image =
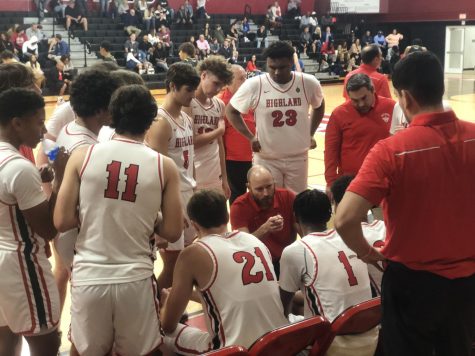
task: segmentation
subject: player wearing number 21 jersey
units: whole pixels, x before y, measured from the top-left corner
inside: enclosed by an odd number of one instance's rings
[[[153,275],[152,250],[149,243],[150,238],[157,229],[164,239],[174,242],[179,238],[182,228],[182,210],[179,200],[179,182],[178,173],[172,160],[143,145],[145,132],[155,119],[157,111],[155,100],[145,86],[129,85],[115,91],[111,101],[112,126],[117,132],[111,141],[77,149],[70,158],[58,198],[54,218],[59,231],[65,231],[81,222],[73,264],[71,283],[71,339],[74,347],[80,355],[104,355],[112,351],[122,355],[140,355],[151,354],[160,346],[161,342],[155,279]],[[158,220],[159,212],[163,216]]]
[[[162,293],[161,300],[166,300],[162,315],[162,326],[165,333],[165,344],[175,352],[186,355],[197,355],[226,346],[237,345],[248,347],[257,339],[268,331],[288,323],[284,316],[276,277],[272,267],[272,260],[266,246],[254,236],[244,232],[227,232],[228,215],[225,196],[214,190],[201,190],[192,197],[187,208],[189,216],[197,231],[199,237],[197,241],[183,250],[177,262],[175,276],[170,294]],[[191,296],[194,285],[199,293],[206,319],[207,332],[178,323]]]
[[[347,247],[335,230],[327,230],[326,225],[330,219],[332,210],[330,202],[326,194],[317,190],[308,190],[298,194],[294,202],[294,212],[299,229],[303,238],[284,249],[281,259],[281,272],[279,281],[284,308],[288,309],[292,296],[299,289],[305,297],[304,314],[306,318],[317,315],[321,315],[332,321],[343,311],[356,304],[371,299],[370,283],[367,266]],[[366,333],[356,336],[340,336],[336,338],[329,351],[328,355],[337,354],[337,350],[351,350],[351,355],[373,355],[378,336],[378,329],[372,329]]]

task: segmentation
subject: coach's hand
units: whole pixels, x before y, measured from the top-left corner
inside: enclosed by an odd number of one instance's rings
[[[314,149],[318,146],[317,145],[316,141],[314,137],[311,137],[310,140],[310,149]]]
[[[52,167],[48,164],[45,164],[39,167],[39,172],[41,177],[42,183],[49,183],[53,181],[54,177],[54,172]]]
[[[261,146],[259,142],[257,137],[254,137],[251,141],[251,145],[253,153],[254,152],[260,152],[261,150]]]

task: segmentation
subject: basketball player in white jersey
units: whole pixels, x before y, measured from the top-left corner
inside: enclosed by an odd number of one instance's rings
[[[272,267],[272,261],[269,251],[261,241],[248,233],[236,231],[228,232],[227,227],[229,216],[227,211],[226,198],[221,193],[214,190],[203,190],[194,194],[188,204],[187,211],[192,223],[196,228],[199,237],[197,241],[183,250],[177,262],[171,291],[163,290],[161,300],[166,300],[161,316],[162,326],[165,333],[165,346],[180,354],[189,355],[200,354],[226,346],[237,345],[248,347],[257,339],[268,331],[288,323],[284,316],[276,277]],[[179,320],[192,295],[193,286],[197,290],[205,312],[207,325],[207,332],[180,324]]]
[[[290,44],[284,41],[280,41],[272,44],[263,52],[267,62],[268,73],[247,80],[238,90],[232,98],[226,109],[226,115],[232,125],[250,141],[254,152],[253,163],[263,165],[271,171],[277,185],[299,193],[307,188],[308,168],[308,149],[317,147],[313,136],[324,115],[324,102],[322,89],[317,79],[313,76],[304,73],[292,72],[294,49]],[[256,132],[255,137],[249,130],[240,115],[247,113],[250,109],[255,110]],[[309,118],[309,107],[311,111]]]
[[[195,93],[195,97],[192,101],[190,107],[184,110],[192,118],[194,125],[194,135],[195,165],[197,189],[217,189],[224,192],[225,196],[229,199],[230,191],[227,179],[224,144],[222,136],[225,128],[224,113],[225,106],[221,99],[216,97],[223,87],[231,83],[233,76],[231,66],[222,56],[210,56],[199,63],[197,68],[200,75],[200,83]]]
[[[44,124],[45,114],[43,97],[31,90],[17,88],[7,90],[0,95],[0,270],[2,274],[0,281],[0,356],[15,355],[15,347],[21,340],[21,336],[26,338],[32,355],[56,356],[60,342],[57,331],[60,315],[60,300],[48,258],[50,254],[48,241],[54,238],[57,232],[53,224],[53,210],[56,199],[56,193],[61,183],[67,156],[62,149],[53,165],[56,177],[52,195],[48,201],[41,187],[42,182],[37,168],[19,153],[20,144],[35,148],[46,131]]]
[[[110,115],[108,109],[110,99],[113,93],[119,86],[119,81],[111,76],[109,72],[94,70],[87,70],[76,78],[71,85],[70,96],[70,103],[74,113],[75,119],[64,126],[60,131],[56,139],[57,146],[64,147],[70,154],[78,148],[98,143],[98,133],[104,125],[109,125],[110,121]],[[67,292],[67,284],[69,280],[71,267],[74,254],[74,247],[78,233],[78,227],[59,235],[54,241],[54,245],[55,266],[53,271],[59,290],[62,310]]]
[[[64,232],[80,224],[80,231],[76,245],[71,282],[71,327],[72,355],[105,355],[111,351],[123,355],[149,355],[157,354],[162,341],[158,316],[158,302],[153,272],[152,249],[148,243],[155,230],[166,240],[173,242],[178,239],[182,230],[182,209],[179,198],[179,179],[174,161],[143,145],[144,134],[156,117],[157,106],[147,87],[136,85],[119,88],[114,94],[111,101],[112,126],[116,131],[116,135],[111,141],[77,149],[71,156],[59,194],[54,219],[58,230]],[[159,211],[163,217],[158,221]]]
[[[334,229],[327,230],[327,222],[331,219],[332,209],[330,201],[325,193],[317,190],[307,190],[297,195],[294,204],[294,212],[300,235],[304,237],[284,249],[281,259],[281,272],[279,281],[284,308],[287,314],[295,292],[300,289],[305,298],[304,313],[305,318],[321,314],[331,322],[343,311],[356,304],[371,299],[371,291],[367,265],[363,262],[348,248]],[[358,336],[338,336],[333,343],[327,355],[346,354],[341,352],[345,350],[352,355],[373,355],[377,344],[378,331],[376,328]]]
[[[386,236],[386,229],[384,221],[376,219],[370,223],[368,223],[368,214],[362,217],[361,227],[362,225],[363,235],[371,246],[379,248],[383,247]],[[354,176],[345,175],[340,177],[332,183],[331,190],[335,212],[337,211],[339,204],[343,198],[346,190],[351,182],[354,178]],[[384,265],[381,261],[376,264],[378,265],[368,264],[368,269],[370,277],[373,296],[381,296],[381,285]]]
[[[185,63],[176,63],[169,67],[166,77],[166,88],[167,92],[164,102],[158,110],[157,119],[152,125],[146,135],[146,144],[158,152],[171,158],[178,168],[180,179],[181,202],[184,209],[196,186],[194,171],[194,156],[193,123],[190,117],[182,111],[182,107],[188,107],[195,95],[195,91],[200,81],[199,75],[193,67]],[[164,265],[162,272],[157,281],[159,288],[168,288],[172,285],[173,271],[179,252],[187,245],[191,243],[195,236],[195,232],[188,219],[184,210],[185,228],[179,241],[174,244],[169,243],[167,247],[161,254]]]

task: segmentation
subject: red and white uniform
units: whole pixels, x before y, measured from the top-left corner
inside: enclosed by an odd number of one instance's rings
[[[161,205],[163,186],[163,157],[142,143],[118,137],[110,141],[91,146],[88,150],[80,173],[79,214],[81,225],[76,247],[71,280],[72,288],[71,329],[72,340],[81,355],[95,355],[108,353],[113,343],[117,353],[125,355],[149,353],[161,344],[159,333],[158,304],[153,276],[152,250],[149,243]]]
[[[97,135],[83,126],[79,125],[76,121],[72,121],[62,128],[56,140],[57,145],[65,148],[67,152],[71,153],[77,148],[85,146],[89,146],[98,142]],[[63,233],[60,233],[58,238],[55,239],[55,247],[65,266],[71,266],[74,255],[74,248],[78,234],[78,229],[76,228]]]
[[[300,289],[305,297],[304,314],[306,318],[316,315],[321,315],[332,321],[343,311],[356,304],[371,299],[371,291],[367,265],[357,258],[356,254],[348,248],[334,229],[319,233],[312,233],[297,241],[284,249],[281,260],[280,288],[291,293]],[[372,330],[360,336],[344,336],[345,340],[339,337],[334,347],[354,348],[356,355],[360,355],[357,351],[361,346],[364,352],[360,354],[373,355],[378,336],[377,330]]]
[[[5,142],[0,142],[0,268],[2,275],[0,282],[0,327],[7,327],[15,333],[27,335],[42,333],[57,326],[60,317],[59,306],[60,305],[58,291],[51,270],[51,266],[48,260],[50,255],[49,244],[41,237],[32,231],[26,221],[22,211],[32,208],[44,202],[47,198],[42,189],[40,176],[36,167],[21,155],[19,151],[11,145]]]
[[[196,243],[207,251],[214,264],[213,274],[208,285],[200,290],[203,307],[205,312],[208,332],[204,332],[200,330],[180,324],[173,334],[165,336],[165,343],[178,353],[187,355],[192,354],[201,354],[224,346],[237,345],[248,347],[257,339],[267,332],[288,323],[284,316],[278,288],[277,280],[273,269],[272,260],[266,246],[255,237],[247,233],[235,231],[224,235],[210,235],[199,239]]]
[[[172,135],[168,143],[168,155],[176,164],[179,172],[181,183],[181,194],[182,204],[184,211],[184,216],[188,223],[188,227],[185,227],[184,232],[180,239],[174,243],[168,243],[167,251],[177,251],[181,250],[187,245],[191,243],[196,234],[186,213],[186,207],[190,198],[193,194],[193,189],[197,186],[193,176],[194,160],[193,127],[193,121],[185,112],[180,112],[181,117],[180,121],[175,120],[164,108],[160,107],[157,115],[167,120],[171,127]]]
[[[57,138],[62,128],[75,119],[76,115],[74,112],[70,102],[70,101],[57,105],[51,117],[47,121],[45,125],[49,134]]]
[[[211,189],[209,188],[221,189],[221,171],[219,151],[219,143],[217,139],[208,144],[199,148],[195,148],[195,169],[197,188],[200,189]],[[215,96],[210,101],[209,106],[203,106],[198,99],[194,98],[191,103],[191,108],[194,131],[195,136],[212,131],[217,129],[219,120],[223,120],[225,115],[224,108],[224,103]]]
[[[309,107],[316,109],[322,105],[323,93],[319,82],[315,77],[302,73],[293,72],[291,81],[283,85],[274,82],[268,74],[255,77],[245,81],[231,99],[230,103],[237,110],[243,114],[247,114],[249,110],[254,110],[257,134],[261,147],[261,151],[254,155],[254,163],[264,165],[270,169],[278,185],[292,190],[298,193],[307,188],[308,165],[308,152],[310,144],[310,128]]]
[[[383,220],[375,220],[370,224],[366,223],[362,223],[363,234],[369,244],[374,247],[380,248],[384,246],[384,242],[386,237],[386,227]],[[367,265],[369,272],[371,283],[378,295],[381,295],[381,285],[383,272],[379,270],[371,264]],[[383,268],[381,261],[380,263],[380,267]]]

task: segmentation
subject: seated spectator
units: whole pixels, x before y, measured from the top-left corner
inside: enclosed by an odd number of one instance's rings
[[[112,19],[116,20],[119,16],[118,7],[118,3],[117,5],[118,0],[111,0],[109,4],[107,15]]]
[[[210,54],[215,55],[217,55],[219,51],[220,47],[220,45],[217,39],[218,38],[214,38],[213,37],[212,42],[210,45]]]
[[[162,9],[160,5],[158,5],[156,11],[155,9],[156,23],[156,27],[159,28],[162,26],[164,26],[168,28],[170,27],[170,23],[168,18],[166,14],[166,10]]]
[[[392,55],[392,49],[395,45],[399,48],[400,41],[404,38],[403,34],[399,33],[397,29],[393,29],[392,33],[385,37],[387,43],[388,51],[387,59],[390,60],[390,59]]]
[[[134,9],[138,17],[143,18],[144,13],[148,8],[147,0],[135,0],[134,3]]]
[[[322,35],[321,41],[323,42],[321,43],[325,42],[327,43],[335,41],[334,40],[333,35],[331,31],[331,27],[329,26],[328,25],[325,29],[325,31]],[[328,44],[327,45],[328,47]]]
[[[283,21],[282,14],[282,12],[278,1],[274,1],[273,6],[272,4],[271,9],[273,16],[273,20],[280,23]]]
[[[163,43],[159,42],[158,42],[153,45],[152,49],[152,53],[150,59],[150,61],[154,67],[156,72],[166,72],[169,68],[166,60],[168,55],[167,49],[164,47]]]
[[[295,193],[283,188],[276,188],[274,180],[269,170],[263,166],[255,165],[248,171],[248,192],[236,199],[231,206],[230,211],[232,229],[251,233],[264,243],[270,251],[276,275],[279,276],[280,272],[280,260],[283,249],[293,243],[296,239],[297,232],[294,228],[294,219],[292,208],[295,197]]]
[[[135,70],[141,74],[143,73],[143,69],[144,67],[142,63],[139,59],[139,53],[132,49],[131,51],[127,53],[126,58],[126,67],[131,70]]]
[[[287,11],[286,16],[291,19],[294,18],[298,16],[300,16],[301,12],[300,11],[301,0],[289,0],[288,3],[287,7]]]
[[[139,43],[138,47],[140,55],[140,58],[150,60],[150,57],[153,51],[151,42],[149,40],[149,36],[147,35],[143,35],[142,39]]]
[[[11,41],[13,44],[15,53],[19,55],[23,54],[22,53],[23,44],[27,41],[28,41],[28,37],[26,35],[25,30],[22,26],[18,26],[14,31],[11,36]]]
[[[227,39],[226,39],[223,44],[223,46],[219,49],[218,54],[222,56],[229,61],[232,57],[233,53],[233,49],[230,45],[230,41]]]
[[[192,196],[187,207],[188,214],[198,236],[197,241],[184,249],[178,258],[171,290],[163,289],[160,300],[164,305],[161,315],[162,327],[165,334],[165,345],[174,352],[201,355],[218,348],[233,345],[249,347],[262,335],[269,331],[288,323],[283,314],[276,277],[270,265],[271,260],[264,244],[256,237],[244,232],[227,232],[229,218],[225,196],[213,190],[202,190]],[[200,296],[196,296],[193,300],[203,300],[204,310],[212,310],[213,318],[218,316],[214,323],[207,323],[207,331],[178,323],[193,293],[193,287]],[[254,260],[258,262],[252,266],[252,274],[248,268]],[[257,284],[255,276],[260,276]]]
[[[192,23],[193,15],[193,8],[189,1],[190,0],[186,0],[184,1],[185,15],[186,15],[185,18],[190,19],[190,23]]]
[[[208,42],[203,34],[201,34],[200,33],[199,38],[196,42],[196,44],[200,54],[199,55],[202,60],[210,54],[210,46]]]
[[[262,43],[264,43],[264,48],[267,48],[268,46],[267,30],[265,25],[263,23],[258,29],[256,33],[257,47],[257,48],[261,48],[262,47]]]
[[[248,36],[250,32],[250,25],[247,17],[244,17],[241,23],[240,36],[243,38],[248,38],[249,40]]]
[[[192,65],[192,66],[196,68],[197,62],[195,55],[195,47],[193,43],[189,42],[185,42],[180,45],[180,46],[178,50],[178,54],[181,61],[182,62]]]
[[[50,40],[50,44],[48,52],[48,58],[52,59],[59,60],[61,56],[70,54],[70,51],[69,46],[63,39],[62,41],[62,36],[58,33]]]
[[[362,38],[361,41],[362,47],[364,47],[373,43],[374,43],[374,40],[370,30],[366,30],[365,34]]]
[[[321,51],[321,38],[322,34],[321,29],[318,25],[312,34],[312,42],[310,48],[310,52],[309,57],[314,58],[318,60],[320,59],[319,55]]]
[[[299,24],[300,29],[304,29],[303,28],[310,25],[310,10],[303,15],[301,16],[300,21],[300,26]]]
[[[39,25],[35,23],[33,23],[25,32],[28,39],[31,39],[35,35],[38,40],[38,42],[42,41],[46,39],[46,37]]]
[[[302,192],[296,196],[293,205],[293,210],[297,226],[302,239],[293,243],[284,249],[281,260],[281,277],[279,281],[282,301],[285,313],[288,316],[292,299],[296,291],[300,290],[306,297],[304,307],[304,317],[308,318],[318,315],[323,315],[331,322],[343,311],[352,306],[372,298],[367,264],[355,257],[355,253],[349,249],[335,230],[326,228],[332,214],[332,209],[330,201],[326,194],[315,189]],[[375,328],[363,334],[336,336],[326,355],[351,355],[370,356],[374,355],[378,339],[379,327]]]
[[[69,30],[72,24],[75,24],[82,25],[83,28],[87,33],[88,29],[88,22],[81,9],[80,6],[76,6],[75,0],[71,0],[65,10],[66,22],[66,30],[70,31]]]
[[[203,29],[201,33],[204,35],[205,41],[206,39],[209,43],[212,39],[210,24],[207,22],[206,22]]]
[[[66,1],[62,0],[52,0],[50,3],[50,7],[52,8],[57,19],[64,19],[65,17],[65,11],[67,6],[64,2]]]
[[[232,46],[236,46],[239,40],[239,33],[237,27],[237,22],[233,22],[230,27],[226,34],[226,38],[234,45]]]
[[[303,28],[303,32],[300,35],[300,48],[306,56],[308,48],[311,46],[312,42],[312,36],[310,32],[309,33],[309,28],[310,27],[306,26]]]
[[[168,28],[164,25],[162,25],[159,30],[158,35],[159,41],[161,41],[168,52],[168,56],[172,56],[174,51],[173,43],[171,40],[171,34],[169,28]]]
[[[127,0],[116,0],[118,1],[117,12],[120,18],[121,23],[125,23],[125,18],[129,11],[129,5]]]
[[[250,59],[247,63],[246,68],[246,72],[249,73],[257,74],[261,72],[257,66],[256,61],[257,58],[255,54],[253,54]]]
[[[359,64],[357,62],[357,54],[355,53],[351,53],[349,59],[349,60],[346,71],[348,73],[358,68],[359,68]]]
[[[64,64],[63,71],[63,78],[72,82],[74,78],[74,66],[72,62],[69,54],[61,56],[60,61]]]
[[[234,48],[232,52],[232,55],[231,58],[227,61],[231,64],[236,64],[238,62],[239,52]]]
[[[148,6],[145,10],[143,14],[143,22],[145,26],[146,32],[149,33],[151,29],[155,30],[156,26],[156,23],[155,10],[153,6]]]
[[[387,44],[386,39],[384,36],[383,31],[379,30],[381,31],[378,31],[377,35],[374,36],[373,41],[376,45],[378,45],[381,49],[386,48]]]
[[[266,16],[267,27],[271,30],[281,26],[281,22],[278,22],[275,17],[273,9],[273,5],[269,5],[267,9]]]
[[[168,0],[158,0],[159,5],[160,3],[161,8],[165,10],[166,14],[167,17],[171,24],[174,18],[174,12],[173,8],[170,7],[169,4]]]
[[[29,59],[25,64],[26,66],[31,68],[34,75],[36,87],[40,88],[42,87],[45,80],[44,72],[41,68],[40,64],[37,60],[37,56],[33,54],[29,57]]]
[[[50,68],[44,70],[45,74],[45,87],[47,90],[48,95],[56,95],[63,96],[67,91],[71,83],[70,80],[64,78],[64,63],[60,60],[56,61],[56,65]]]
[[[38,40],[36,36],[33,36],[28,40],[23,43],[22,50],[22,61],[25,62],[29,60],[31,56],[31,55],[35,55],[37,58],[39,54],[38,47]]]
[[[210,17],[206,11],[205,7],[206,3],[206,0],[197,0],[196,16],[198,19],[202,19],[207,18],[205,19],[210,19]]]
[[[110,51],[111,49],[111,43],[108,41],[102,41],[100,45],[100,48],[99,53],[103,61],[108,61],[112,62],[117,63],[117,62],[116,58],[112,55]]]
[[[354,58],[356,66],[357,65],[359,65],[361,61],[361,54],[362,48],[360,39],[356,38],[354,42],[352,44],[349,51],[350,58],[354,53]]]
[[[179,9],[176,14],[175,21],[178,24],[191,24],[193,23],[192,18],[192,11],[191,13],[186,11],[185,6],[186,5],[181,5]]]
[[[136,40],[137,35],[135,33],[131,33],[133,34],[130,34],[128,41],[127,39],[124,45],[124,49],[126,53],[133,52],[138,56],[139,54],[139,44]]]
[[[140,19],[138,15],[136,13],[134,9],[130,9],[128,13],[125,14],[124,19],[124,29],[130,36],[133,32],[134,33],[138,36],[141,32],[140,27],[139,29],[140,23]]]
[[[216,27],[213,34],[213,37],[217,39],[219,44],[221,45],[223,44],[225,39],[225,35],[223,30],[220,24],[216,24]]]

